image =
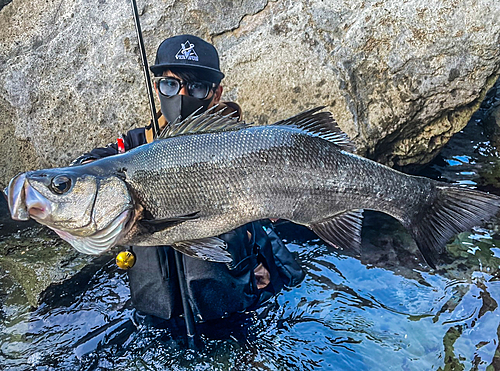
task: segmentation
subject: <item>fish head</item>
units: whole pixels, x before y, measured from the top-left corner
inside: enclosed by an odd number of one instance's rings
[[[78,250],[85,253],[96,254],[104,251],[117,244],[128,231],[127,227],[134,213],[134,203],[126,184],[120,177],[111,175],[97,175],[85,170],[84,166],[32,171],[19,174],[12,179],[5,191],[12,218],[18,220],[26,220],[30,218],[52,229]]]

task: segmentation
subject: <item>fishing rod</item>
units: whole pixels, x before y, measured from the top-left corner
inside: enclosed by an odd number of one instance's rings
[[[148,95],[150,108],[152,117],[152,126],[153,138],[156,138],[159,134],[160,131],[158,121],[156,115],[156,111],[153,94],[151,80],[149,72],[148,65],[140,23],[136,0],[131,0],[132,7],[133,11],[136,30],[141,56],[142,64],[144,72]]]
[[[182,255],[179,251],[175,250],[175,258],[179,283],[180,292],[181,296],[185,322],[186,322],[187,336],[188,347],[191,349],[195,349],[196,346],[195,341],[195,327],[194,316],[190,305],[187,296],[187,283],[184,272],[184,266],[182,260]]]
[[[188,346],[192,349],[195,349],[195,324],[194,317],[188,298],[186,279],[184,273],[184,267],[182,261],[182,255],[179,251],[175,250],[175,260],[177,268],[180,292],[186,325]],[[144,71],[152,118],[153,139],[157,137],[160,131],[155,108],[154,99],[146,54],[142,34],[137,7],[136,0],[131,0],[139,46],[141,53],[142,63]]]

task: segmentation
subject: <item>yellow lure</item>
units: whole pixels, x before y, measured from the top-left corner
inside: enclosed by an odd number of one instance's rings
[[[116,257],[116,263],[119,268],[125,270],[129,269],[133,267],[135,263],[135,255],[130,251],[121,251]]]

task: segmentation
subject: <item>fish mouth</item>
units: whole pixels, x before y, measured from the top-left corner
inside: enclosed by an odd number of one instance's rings
[[[8,187],[4,191],[8,204],[12,219],[22,221],[27,221],[30,217],[40,223],[45,224],[44,221],[51,215],[51,206],[49,201],[27,183],[26,173],[21,173],[14,177],[10,182]]]
[[[49,217],[51,213],[51,205],[46,198],[41,195],[38,191],[31,187],[24,187],[25,197],[25,202],[27,210],[28,215],[32,218],[41,223]]]
[[[12,178],[8,186],[4,191],[4,193],[7,199],[9,210],[11,214],[12,219],[21,221],[25,221],[29,219],[29,213],[25,201],[26,197],[25,193],[24,186],[26,182],[26,173],[21,173]]]

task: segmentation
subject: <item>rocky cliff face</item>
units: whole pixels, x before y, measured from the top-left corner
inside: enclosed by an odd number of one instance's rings
[[[417,0],[372,1],[364,0],[317,0],[287,1],[243,0],[238,2],[181,0],[137,0],[149,61],[153,63],[157,45],[165,38],[180,33],[193,33],[214,43],[220,52],[224,72],[225,98],[238,101],[242,105],[246,120],[266,124],[314,106],[326,105],[342,127],[358,145],[360,154],[391,165],[400,166],[429,161],[452,135],[464,126],[500,73],[500,3],[496,0],[445,0],[433,3]],[[148,105],[130,4],[121,0],[48,0],[43,2],[3,1],[0,14],[0,133],[3,139],[0,160],[0,181],[3,185],[18,171],[32,168],[64,165],[82,152],[115,140],[118,134],[149,122]]]

